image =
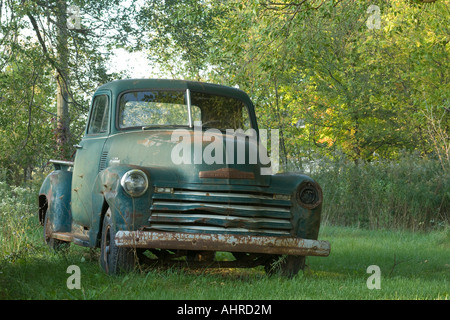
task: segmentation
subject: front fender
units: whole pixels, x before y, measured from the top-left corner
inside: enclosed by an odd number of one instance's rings
[[[52,230],[55,232],[70,232],[72,220],[70,204],[71,206],[71,194],[72,172],[65,170],[55,170],[46,177],[39,191],[39,220],[42,225],[44,223],[45,215],[48,215],[49,219],[48,221],[52,224]]]
[[[272,176],[272,186],[278,189],[280,185],[284,190],[290,190],[292,207],[291,206],[292,217],[291,221],[295,236],[306,239],[317,239],[319,231],[323,197],[322,195],[322,191],[318,183],[314,181],[311,177],[297,173],[283,173]],[[297,192],[300,187],[308,183],[312,184],[318,191],[320,199],[316,206],[312,207],[304,206],[299,203],[297,196]]]
[[[125,165],[109,167],[99,173],[95,181],[93,189],[93,209],[94,215],[92,225],[94,230],[100,230],[102,215],[105,203],[110,208],[112,216],[112,220],[116,229],[115,231],[122,230],[134,230],[147,222],[149,214],[150,203],[153,190],[151,177],[148,169],[140,167]],[[149,186],[146,192],[138,198],[133,198],[124,191],[120,183],[122,176],[131,169],[139,169],[146,173],[149,181]]]

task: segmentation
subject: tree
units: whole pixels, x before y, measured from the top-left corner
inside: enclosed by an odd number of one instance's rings
[[[340,151],[353,161],[370,160],[377,157],[396,158],[401,150],[418,150],[424,155],[436,150],[426,119],[430,120],[430,113],[425,113],[431,106],[440,110],[433,119],[440,119],[439,128],[448,133],[448,120],[442,108],[448,99],[448,0],[444,0],[426,4],[410,1],[383,2],[363,1],[262,1],[254,0],[221,2],[186,0],[171,6],[160,4],[155,12],[164,17],[163,23],[156,24],[148,15],[146,26],[150,33],[163,25],[172,27],[163,29],[172,41],[159,43],[165,32],[155,32],[150,52],[182,52],[173,59],[167,54],[165,65],[177,65],[178,77],[189,77],[193,73],[185,72],[184,65],[196,65],[197,74],[207,80],[240,87],[250,93],[256,104],[261,126],[278,128],[282,129],[286,161],[298,161],[315,153],[328,156]],[[188,32],[193,27],[188,23],[198,18],[198,10],[190,10],[201,6],[209,20],[207,24],[198,24],[195,34]],[[373,4],[378,8],[380,28],[369,28],[367,22],[373,13],[367,10]],[[180,18],[187,24],[177,24]],[[200,51],[205,54],[188,54]],[[195,36],[202,41],[194,41]]]
[[[147,50],[150,59],[160,66],[164,72],[169,72],[174,77],[182,74],[194,79],[200,79],[210,58],[210,50],[218,40],[213,36],[216,28],[214,19],[227,11],[220,5],[211,1],[187,0],[157,0],[146,2],[139,12],[137,21],[138,29],[142,30],[143,36],[139,37],[134,47],[130,46],[132,50],[141,49]]]
[[[30,45],[16,48],[14,59],[11,59],[0,75],[0,107],[1,111],[0,120],[0,156],[1,180],[6,179],[12,183],[19,184],[30,179],[32,170],[48,160],[46,156],[55,152],[51,142],[53,138],[53,124],[48,118],[57,116],[54,109],[47,106],[52,105],[54,100],[53,94],[55,90],[53,82],[52,70],[39,62],[40,48],[35,45]]]
[[[20,106],[20,102],[27,101],[32,111],[37,108],[49,123],[51,118],[56,118],[54,122],[54,144],[58,147],[50,156],[69,160],[74,152],[72,144],[81,134],[88,108],[88,102],[93,91],[99,85],[111,80],[118,75],[108,73],[106,64],[113,48],[128,43],[127,35],[131,34],[131,30],[135,1],[129,1],[125,4],[118,0],[106,0],[93,2],[81,0],[70,1],[66,0],[14,0],[0,3],[0,19],[1,24],[0,35],[0,71],[5,79],[22,78],[17,73],[17,68],[42,65],[33,77],[29,78],[33,85],[24,86],[22,91],[14,91],[16,106]],[[41,93],[38,89],[42,87],[54,90],[52,95],[47,91],[46,104],[37,106],[37,100]],[[43,147],[50,143],[44,137],[40,139],[36,136],[37,149],[42,146],[41,152],[48,149]],[[31,126],[35,125],[33,112],[24,112],[29,120],[23,120]],[[2,92],[8,92],[9,80],[5,80],[2,84]],[[26,142],[28,130],[17,134]],[[11,121],[9,114],[5,113],[1,116],[6,122]],[[22,162],[22,151],[18,151],[19,155],[15,161]],[[45,70],[45,77],[40,74]]]

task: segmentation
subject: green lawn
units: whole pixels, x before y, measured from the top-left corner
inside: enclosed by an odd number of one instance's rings
[[[98,252],[72,245],[69,251],[64,255],[51,253],[37,240],[39,232],[30,239],[36,239],[28,252],[1,257],[0,264],[0,299],[156,299],[173,300],[198,299],[202,300],[219,299],[279,300],[306,299],[448,299],[450,290],[450,234],[449,229],[427,233],[415,233],[403,231],[371,231],[352,228],[332,227],[323,227],[319,238],[330,241],[332,250],[329,257],[308,257],[307,262],[307,270],[290,280],[277,276],[267,277],[261,268],[247,269],[205,269],[199,270],[172,268],[168,269],[152,269],[117,277],[108,276],[101,271],[98,264]],[[67,279],[72,275],[66,271],[70,265],[77,265],[80,269],[81,275],[80,279],[81,289],[67,289]],[[381,272],[380,279],[380,289],[368,289],[367,280],[372,274],[366,271],[370,265],[379,266]]]

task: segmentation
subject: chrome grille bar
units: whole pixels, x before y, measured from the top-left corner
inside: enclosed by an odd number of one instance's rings
[[[149,220],[152,223],[175,223],[198,224],[213,225],[227,227],[232,227],[243,226],[256,228],[268,228],[276,226],[276,229],[285,229],[289,230],[291,228],[291,224],[287,219],[283,219],[254,218],[235,216],[228,216],[209,214],[195,214],[173,213],[153,213]]]
[[[195,226],[164,224],[158,224],[148,228],[144,228],[144,230],[158,230],[162,231],[185,232],[208,233],[226,233],[224,234],[230,233],[237,234],[254,235],[258,234],[259,235],[290,236],[290,231],[277,230],[265,229],[255,229],[255,230],[243,228],[225,228],[221,227],[201,226]]]

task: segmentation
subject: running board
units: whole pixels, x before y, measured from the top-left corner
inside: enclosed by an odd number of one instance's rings
[[[63,241],[69,242],[73,242],[74,244],[86,247],[90,247],[89,238],[87,237],[82,237],[79,235],[74,235],[73,233],[67,232],[56,232],[52,233],[51,238]]]

